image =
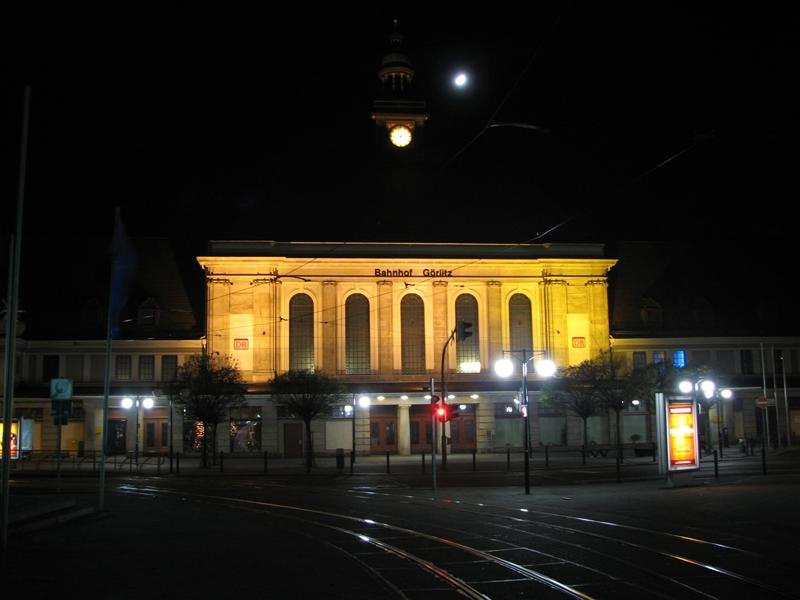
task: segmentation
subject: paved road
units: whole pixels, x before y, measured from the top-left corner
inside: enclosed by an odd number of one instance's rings
[[[334,469],[308,476],[299,467],[260,476],[232,473],[151,477],[114,475],[108,479],[107,510],[53,527],[14,534],[3,557],[3,590],[35,598],[74,591],[92,598],[199,597],[234,593],[283,598],[312,594],[319,598],[383,598],[383,584],[327,537],[257,510],[227,510],[192,495],[241,498],[374,517],[435,532],[471,530],[491,518],[453,510],[457,507],[495,511],[546,511],[651,529],[655,528],[754,550],[750,565],[735,565],[753,575],[753,563],[764,562],[754,573],[795,594],[800,592],[793,580],[800,534],[794,501],[800,489],[800,469],[795,451],[771,459],[767,476],[760,474],[760,460],[741,460],[728,466],[717,481],[707,466],[686,487],[671,488],[659,477],[628,478],[622,481],[592,479],[610,465],[593,465],[588,474],[557,480],[567,469],[550,469],[552,480],[536,475],[531,495],[524,494],[519,473],[504,474],[507,484],[489,487],[461,484],[496,478],[491,473],[449,472],[434,498],[428,476],[421,478],[409,464],[408,473],[369,472],[366,459],[357,461],[363,472],[352,476]],[[73,498],[79,506],[95,505],[98,496],[94,478],[64,476],[61,494],[54,495],[51,478],[23,477],[14,479],[11,498],[17,509],[32,501]],[[448,597],[444,590],[422,587],[419,597]],[[624,597],[601,588],[593,587],[594,597]],[[506,589],[495,586],[489,597],[503,597]],[[537,569],[561,572],[556,566],[537,565]],[[566,577],[581,579],[575,571],[567,569]],[[499,533],[487,532],[484,544]],[[775,566],[784,556],[791,564]],[[658,559],[646,563],[660,570]]]

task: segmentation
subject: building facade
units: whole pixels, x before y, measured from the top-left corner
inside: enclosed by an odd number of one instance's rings
[[[438,393],[446,385],[448,403],[459,407],[458,416],[446,425],[452,451],[488,451],[522,446],[522,422],[519,407],[523,350],[529,366],[546,357],[560,365],[577,364],[609,348],[607,274],[615,261],[604,257],[602,245],[513,245],[230,242],[211,242],[209,255],[197,258],[207,275],[207,337],[209,351],[233,356],[250,387],[249,403],[262,407],[261,415],[276,422],[263,425],[270,449],[289,456],[299,446],[302,430],[297,421],[272,409],[265,391],[270,378],[293,368],[323,371],[343,381],[354,403],[314,425],[315,450],[324,451],[355,447],[356,452],[394,452],[405,454],[430,449],[430,383]],[[563,431],[551,432],[548,422],[533,418],[532,443],[562,441]],[[516,360],[516,376],[504,380],[494,373],[494,363],[505,356]],[[472,335],[461,342],[453,335],[458,322],[470,322]],[[531,415],[536,412],[537,378],[529,368]],[[368,409],[354,401],[369,398]]]

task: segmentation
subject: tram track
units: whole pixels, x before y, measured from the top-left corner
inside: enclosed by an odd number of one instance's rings
[[[378,503],[368,518],[305,506],[226,495],[206,494],[146,486],[122,486],[119,491],[126,494],[178,495],[199,501],[267,514],[295,523],[293,530],[337,549],[348,556],[395,597],[404,598],[429,591],[450,591],[462,598],[503,598],[523,590],[541,597],[653,597],[658,598],[693,597],[711,599],[729,597],[731,588],[740,594],[746,589],[748,598],[793,598],[787,592],[727,566],[730,556],[761,562],[766,558],[750,550],[697,537],[582,516],[546,511],[454,502],[447,503],[447,510],[466,516],[476,526],[468,529],[445,526],[431,517],[414,517],[412,526],[397,525],[411,518],[380,514]],[[358,489],[351,492],[369,506],[371,500],[397,500],[424,507],[432,499]],[[431,582],[421,584],[418,577],[408,577],[408,566],[426,575]],[[568,573],[565,577],[552,576],[552,572]]]

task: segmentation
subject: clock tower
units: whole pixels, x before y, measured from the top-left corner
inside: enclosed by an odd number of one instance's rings
[[[372,118],[376,124],[376,131],[379,146],[393,152],[406,153],[413,150],[420,145],[422,129],[428,117],[425,102],[415,97],[414,71],[408,58],[402,51],[403,36],[397,31],[397,21],[395,18],[393,31],[389,37],[389,51],[383,58],[378,72],[379,84],[379,91],[373,103]]]

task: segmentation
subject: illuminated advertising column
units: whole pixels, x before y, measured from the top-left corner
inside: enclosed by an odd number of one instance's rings
[[[699,468],[699,444],[697,410],[697,402],[689,401],[674,401],[665,403],[666,413],[667,471],[675,472]]]
[[[18,457],[19,424],[17,419],[13,419],[11,423],[10,444],[10,459],[17,459]],[[2,445],[3,425],[2,421],[0,421],[0,457],[2,457],[4,449]]]

